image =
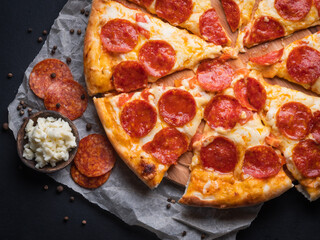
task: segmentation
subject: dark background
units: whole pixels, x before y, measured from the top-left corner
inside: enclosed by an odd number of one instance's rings
[[[60,195],[56,193],[57,183],[46,175],[40,174],[28,169],[22,165],[16,152],[16,143],[11,132],[2,130],[2,123],[7,122],[7,106],[13,99],[22,80],[24,71],[39,51],[43,43],[37,43],[38,36],[42,36],[42,30],[49,30],[59,12],[67,0],[1,0],[0,27],[0,79],[1,83],[0,106],[0,163],[0,239],[103,239],[110,239],[114,240],[123,239],[142,239],[146,240],[157,239],[156,235],[139,227],[129,226],[114,216],[92,204],[76,193],[69,189],[65,189]],[[304,239],[320,239],[320,200],[311,203],[293,188],[291,190],[279,197],[264,204],[257,218],[248,229],[239,232],[237,239],[289,239],[293,240]],[[6,78],[9,72],[13,73],[14,77],[10,79]],[[69,220],[66,224],[63,220],[64,216],[69,216]],[[70,196],[74,196],[75,200],[72,204],[69,201]],[[88,223],[83,227],[81,222],[84,218]],[[47,184],[49,187],[48,191],[43,190],[43,186]],[[32,33],[27,33],[27,29],[31,27],[33,29]]]

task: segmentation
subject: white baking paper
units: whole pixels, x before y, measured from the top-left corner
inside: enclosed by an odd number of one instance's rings
[[[217,238],[227,240],[234,240],[238,230],[248,227],[256,216],[261,206],[224,210],[183,206],[177,203],[171,205],[171,209],[166,209],[168,197],[178,200],[184,192],[184,188],[176,185],[165,179],[156,190],[151,190],[134,175],[119,158],[108,181],[101,187],[95,190],[87,190],[76,185],[71,178],[69,172],[69,167],[51,175],[56,181],[65,185],[82,194],[85,198],[117,216],[128,224],[141,226],[155,233],[162,239],[178,239],[191,240],[200,239],[201,234],[206,233],[206,239]],[[25,101],[29,107],[33,108],[35,112],[45,109],[43,101],[35,96],[28,86],[28,77],[34,65],[44,59],[53,57],[65,61],[68,56],[73,60],[69,66],[76,81],[85,86],[83,68],[82,53],[84,34],[88,19],[85,15],[80,14],[80,9],[91,10],[91,0],[69,0],[55,21],[44,45],[39,53],[26,70],[22,83],[15,98],[8,108],[9,112],[9,126],[16,137],[23,120],[27,115],[20,117],[16,108],[21,100]],[[74,121],[79,131],[80,139],[91,133],[104,133],[100,123],[92,101],[90,100],[87,110],[81,118]],[[90,132],[86,131],[86,123],[91,123],[93,127]],[[50,52],[55,44],[58,48],[53,56]],[[76,29],[74,34],[68,33],[71,28]],[[79,36],[76,32],[79,28],[83,33]],[[182,231],[187,231],[187,235],[182,238]]]

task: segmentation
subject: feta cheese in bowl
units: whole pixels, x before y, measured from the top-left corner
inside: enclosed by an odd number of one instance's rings
[[[18,134],[17,144],[18,148],[18,153],[22,161],[28,166],[40,172],[53,172],[61,169],[68,165],[73,159],[75,155],[79,141],[79,138],[77,130],[73,123],[67,118],[57,112],[51,111],[44,111],[35,114],[25,121]]]

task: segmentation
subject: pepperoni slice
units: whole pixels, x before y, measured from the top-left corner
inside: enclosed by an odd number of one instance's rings
[[[115,88],[118,92],[130,92],[138,89],[147,87],[148,82],[148,78],[147,74],[142,66],[139,62],[135,61],[125,61],[121,62],[115,67],[113,75],[113,81]]]
[[[44,104],[47,110],[51,110],[56,111],[62,114],[67,117],[71,120],[74,120],[82,116],[86,109],[88,104],[88,97],[86,92],[84,88],[78,83],[72,80],[61,81],[52,83],[46,92],[44,99]]]
[[[264,66],[269,66],[276,63],[280,61],[283,54],[284,49],[282,47],[282,49],[275,51],[273,51],[267,54],[257,57],[250,58],[249,61],[253,62],[252,63]]]
[[[226,95],[217,95],[208,103],[205,109],[204,116],[205,119],[210,127],[213,129],[220,127],[224,128],[225,129],[232,129],[236,124],[239,121],[242,107],[241,106],[238,101],[234,97]]]
[[[228,38],[220,23],[220,21],[218,15],[215,10],[215,9],[211,8],[205,12],[200,16],[199,21],[200,34],[204,37],[205,37],[207,41],[211,42],[217,45],[224,45],[228,43]]]
[[[296,166],[299,171],[303,176],[308,178],[312,178],[320,176],[320,145],[318,144],[314,141],[310,139],[305,140],[301,141],[294,147],[292,158]]]
[[[159,40],[152,40],[145,43],[141,48],[138,56],[139,60],[142,64],[146,71],[152,76],[157,77],[161,77],[169,73],[173,67],[175,63],[176,59],[176,52],[170,44],[165,41]]]
[[[255,44],[257,44],[279,38],[285,35],[285,31],[282,25],[275,19],[271,17],[267,16],[262,16],[255,20],[255,21],[252,27],[252,29],[250,33],[245,37],[244,44],[249,47]]]
[[[156,123],[157,119],[157,113],[155,109],[152,105],[145,101],[141,100],[133,100],[125,105],[121,113],[120,118],[121,124],[123,128],[131,137],[140,138],[147,135],[154,127]]]
[[[45,59],[35,65],[30,75],[29,80],[29,85],[31,89],[38,97],[42,99],[45,97],[45,93],[51,84],[55,82],[66,80],[73,80],[72,74],[69,68],[66,64],[61,61],[57,59]]]
[[[80,140],[79,145],[76,156],[75,155],[74,163],[79,171],[84,175],[88,177],[96,177],[104,175],[112,169],[115,163],[115,155],[112,147],[110,143],[106,137],[100,134],[91,134]]]
[[[309,12],[311,8],[312,4],[312,0],[275,0],[274,5],[275,8],[280,16],[285,19],[291,21],[298,21],[304,19]]]
[[[146,29],[142,27],[137,24],[137,26],[136,26],[139,33],[146,37],[148,40],[150,37],[150,32]],[[147,23],[147,22],[145,18],[146,15],[143,13],[136,13],[136,21],[141,23]]]
[[[232,67],[227,63],[223,63],[220,61],[216,59],[212,60],[208,60],[202,61],[197,70],[197,79],[199,84],[204,90],[212,92],[216,92],[221,91],[229,87],[232,81],[233,75],[234,75],[234,71]]]
[[[316,8],[318,12],[318,15],[320,15],[320,0],[314,0],[314,3]]]
[[[159,113],[165,122],[173,126],[182,126],[191,121],[194,117],[196,113],[196,104],[195,100],[192,95],[188,92],[184,90],[180,89],[173,89],[164,93],[159,100],[158,105],[159,109]]]
[[[167,127],[158,132],[154,137],[152,141],[145,144],[142,148],[144,151],[150,154],[157,159],[160,163],[168,165],[175,164],[177,160],[183,153],[187,151],[188,147],[188,139],[185,134],[181,133],[176,129],[171,127]]]
[[[320,110],[317,111],[313,114],[312,129],[311,131],[312,135],[316,141],[320,144]]]
[[[289,74],[295,81],[299,83],[312,84],[320,77],[320,52],[312,47],[306,46],[300,46],[295,48],[289,53],[286,65]]]
[[[103,175],[96,177],[88,177],[84,175],[78,170],[74,164],[73,164],[70,169],[70,171],[73,181],[82,187],[89,189],[92,189],[97,188],[104,184],[108,179],[110,175],[111,171],[110,171]]]
[[[155,7],[156,14],[160,17],[175,25],[185,22],[190,17],[192,13],[193,5],[192,0],[156,0]]]
[[[253,111],[252,111],[245,107],[242,107],[240,118],[238,122],[242,125],[243,125],[249,121],[252,120],[253,115],[254,115]],[[244,116],[243,114],[244,112]]]
[[[114,19],[109,21],[102,27],[100,36],[102,44],[105,50],[110,52],[123,53],[131,51],[137,45],[138,41],[138,34],[134,25],[134,24],[127,20],[123,19]]]
[[[130,93],[126,94],[127,93],[120,94],[117,102],[117,106],[118,108],[122,108],[126,102],[128,102],[134,94],[134,92]]]
[[[312,113],[310,109],[302,103],[296,102],[290,102],[281,106],[276,115],[276,125],[279,129],[281,133],[290,139],[296,140],[300,140],[305,138],[309,134],[312,121]]]
[[[277,175],[281,168],[281,162],[279,157],[275,151],[272,147],[268,146],[259,145],[259,146],[252,147],[246,150],[243,165],[243,172],[252,176],[256,178],[268,178]]]
[[[238,161],[237,149],[234,143],[230,140],[224,137],[216,137],[210,144],[206,146],[201,148],[200,153],[200,158],[203,166],[207,168],[212,168],[217,171],[224,173],[233,172]]]
[[[239,7],[234,0],[221,0],[222,5],[226,16],[227,21],[233,33],[234,32],[237,30],[240,22],[240,15],[241,15]]]
[[[251,106],[253,106],[257,112],[258,111],[260,110],[264,107],[266,100],[267,96],[266,91],[264,87],[260,82],[253,78],[249,77],[247,79],[247,92],[248,100]]]

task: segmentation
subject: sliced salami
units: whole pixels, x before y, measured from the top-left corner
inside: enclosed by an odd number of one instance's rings
[[[204,116],[205,119],[210,127],[213,129],[220,127],[224,128],[225,129],[232,129],[240,119],[241,110],[242,108],[238,101],[234,97],[226,95],[217,95],[208,103],[205,109]]]
[[[138,32],[144,36],[148,39],[150,38],[150,31],[146,29],[140,25],[139,24],[143,23],[143,24],[147,23],[146,18],[145,20],[146,15],[143,13],[136,13],[136,17],[137,27]]]
[[[113,19],[109,21],[102,27],[100,36],[103,48],[108,52],[123,53],[128,52],[134,49],[138,42],[138,34],[134,24],[127,20],[123,19]]]
[[[320,110],[317,111],[313,114],[312,129],[311,131],[312,135],[316,141],[320,144]]]
[[[67,117],[71,120],[74,120],[82,116],[86,109],[88,104],[88,97],[86,92],[84,88],[78,83],[72,80],[61,81],[52,83],[46,92],[44,99],[44,104],[47,110],[51,110],[56,111],[62,114]]]
[[[318,144],[314,141],[310,139],[305,140],[301,141],[294,147],[293,152],[292,159],[300,173],[305,177],[310,178],[312,178],[320,176],[320,145]]]
[[[222,5],[226,16],[227,21],[233,33],[234,32],[235,32],[239,26],[240,22],[240,17],[241,15],[239,7],[235,1],[231,0],[221,0]]]
[[[208,41],[213,43],[217,45],[226,45],[229,41],[227,36],[225,32],[220,23],[220,21],[218,15],[215,10],[215,9],[211,8],[205,12],[200,16],[199,21],[200,34]]]
[[[304,19],[309,12],[311,8],[312,4],[312,0],[275,0],[274,5],[275,8],[280,16],[285,19],[291,21],[298,21]]]
[[[143,45],[139,51],[138,57],[140,62],[148,73],[152,76],[157,77],[161,77],[169,73],[173,67],[175,63],[176,59],[176,52],[170,44],[165,41],[161,40],[152,40],[147,42]]]
[[[247,79],[247,94],[248,100],[250,105],[254,107],[256,111],[257,111],[261,110],[264,106],[266,101],[267,96],[266,91],[264,87],[260,82],[253,78],[249,77]]]
[[[158,102],[159,112],[160,115],[164,121],[172,126],[182,126],[191,121],[194,117],[196,113],[197,106],[194,97],[190,93],[184,90],[180,89],[172,89],[165,92],[161,97]]]
[[[297,140],[301,140],[305,138],[309,134],[312,123],[312,113],[310,109],[302,103],[296,102],[289,102],[281,106],[276,115],[276,125],[281,133],[290,139]]]
[[[314,3],[318,13],[319,16],[320,14],[320,0],[314,0]]]
[[[160,17],[175,25],[185,22],[190,17],[192,13],[193,5],[192,0],[156,0],[155,6],[156,14]]]
[[[121,124],[123,128],[131,137],[140,138],[147,135],[154,127],[156,123],[157,119],[157,113],[155,109],[152,105],[145,101],[141,100],[134,100],[125,104],[123,109],[121,112],[120,118]]]
[[[29,85],[31,89],[39,98],[43,99],[47,90],[52,83],[61,81],[66,80],[73,80],[72,74],[69,68],[66,64],[61,61],[57,59],[45,59],[35,65],[29,77]]]
[[[252,176],[256,178],[268,178],[277,175],[280,170],[282,165],[279,157],[273,148],[269,146],[259,145],[260,146],[255,146],[250,148],[246,150],[243,165],[243,172]]]
[[[142,148],[145,152],[149,153],[161,163],[167,165],[175,164],[177,160],[182,154],[188,150],[188,139],[186,135],[180,132],[176,129],[171,127],[167,127],[158,132],[154,137],[152,141],[145,144]]]
[[[139,62],[135,61],[123,61],[118,64],[115,68],[113,74],[113,81],[115,88],[118,92],[130,92],[139,89],[147,87],[148,82],[148,78],[147,74],[142,66]]]
[[[218,92],[223,90],[229,87],[232,81],[233,75],[234,75],[234,71],[232,67],[227,63],[223,63],[217,59],[213,59],[215,60],[208,60],[202,61],[197,70],[197,79],[199,84],[204,90],[212,92]]]
[[[285,31],[282,25],[275,19],[271,17],[267,16],[262,16],[255,20],[255,21],[250,32],[245,36],[244,42],[245,46],[250,46],[268,41],[281,37],[285,35]]]
[[[286,65],[289,74],[295,81],[299,83],[310,84],[312,85],[320,76],[320,52],[312,47],[306,46],[300,46],[295,48],[289,53]]]
[[[206,146],[203,146],[200,151],[200,157],[202,164],[205,168],[212,168],[217,171],[224,173],[233,172],[238,161],[238,155],[236,145],[230,140],[224,137],[216,137],[211,143]]]
[[[117,102],[117,106],[118,108],[122,108],[126,102],[128,102],[134,94],[134,92],[129,93],[128,94],[126,93],[120,94]]]
[[[100,134],[91,134],[80,140],[78,150],[74,160],[74,163],[79,171],[84,175],[88,177],[98,177],[103,175],[110,171],[113,167],[115,163],[116,158],[112,147],[110,143],[106,137]]]
[[[89,189],[94,189],[99,187],[105,183],[108,179],[110,175],[111,171],[107,172],[107,173],[102,175],[98,177],[88,177],[84,175],[78,170],[74,164],[73,164],[70,169],[70,171],[73,181],[82,187]]]
[[[264,66],[269,66],[278,62],[281,60],[283,54],[284,48],[282,48],[282,49],[274,51],[264,55],[257,57],[253,57],[249,59],[249,60],[255,64],[261,65]]]

